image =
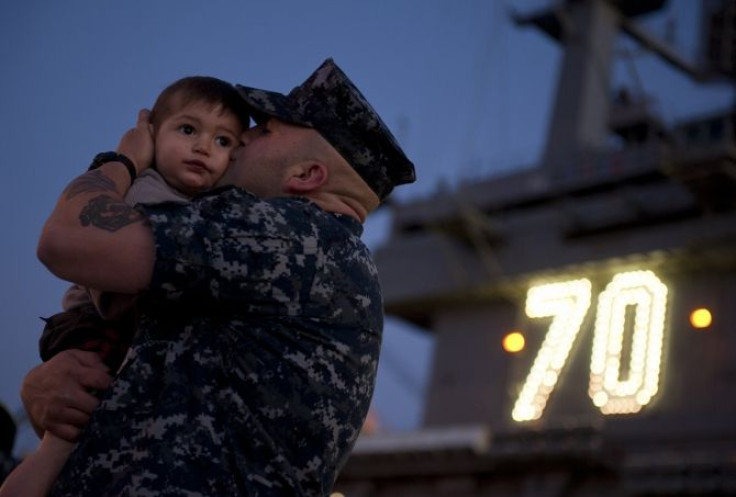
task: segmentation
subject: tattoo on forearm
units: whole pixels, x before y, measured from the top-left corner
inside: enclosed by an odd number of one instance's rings
[[[79,217],[80,221],[83,226],[87,226],[91,225],[105,230],[113,232],[131,224],[142,222],[146,222],[145,217],[140,213],[128,205],[121,201],[105,195],[101,195],[90,200],[82,210]]]
[[[80,194],[99,192],[113,192],[117,193],[118,191],[114,182],[100,171],[95,170],[77,178],[70,183],[65,190],[66,196],[66,200],[69,200]]]

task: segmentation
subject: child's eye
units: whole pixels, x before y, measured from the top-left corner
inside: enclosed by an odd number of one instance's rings
[[[219,146],[224,147],[229,147],[233,142],[229,137],[223,136],[219,136],[216,138],[216,142]]]
[[[183,124],[178,127],[179,131],[186,135],[190,135],[194,133],[195,131],[194,127],[188,124]]]

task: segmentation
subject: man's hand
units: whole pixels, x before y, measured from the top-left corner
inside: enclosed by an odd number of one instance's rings
[[[112,380],[104,364],[96,353],[78,350],[66,350],[58,354],[46,362],[32,369],[25,377],[21,390],[21,398],[33,426],[38,435],[47,430],[59,437],[70,442],[75,442],[99,402],[90,390],[103,390],[109,386]]]
[[[149,121],[150,113],[146,108],[139,111],[136,126],[125,133],[120,142],[117,151],[131,159],[134,163],[138,173],[150,167],[153,162],[154,156],[154,142],[152,126]]]

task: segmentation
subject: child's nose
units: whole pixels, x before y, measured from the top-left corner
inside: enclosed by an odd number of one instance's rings
[[[202,153],[209,153],[210,147],[210,140],[203,136],[201,136],[195,141],[194,146],[194,151]]]

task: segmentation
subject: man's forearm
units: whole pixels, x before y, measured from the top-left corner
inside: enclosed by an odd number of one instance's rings
[[[44,227],[38,246],[38,258],[58,277],[90,287],[126,293],[136,293],[147,287],[152,270],[154,254],[152,233],[144,216],[124,202],[124,194],[130,186],[131,177],[121,163],[110,162],[73,180],[64,191]]]

